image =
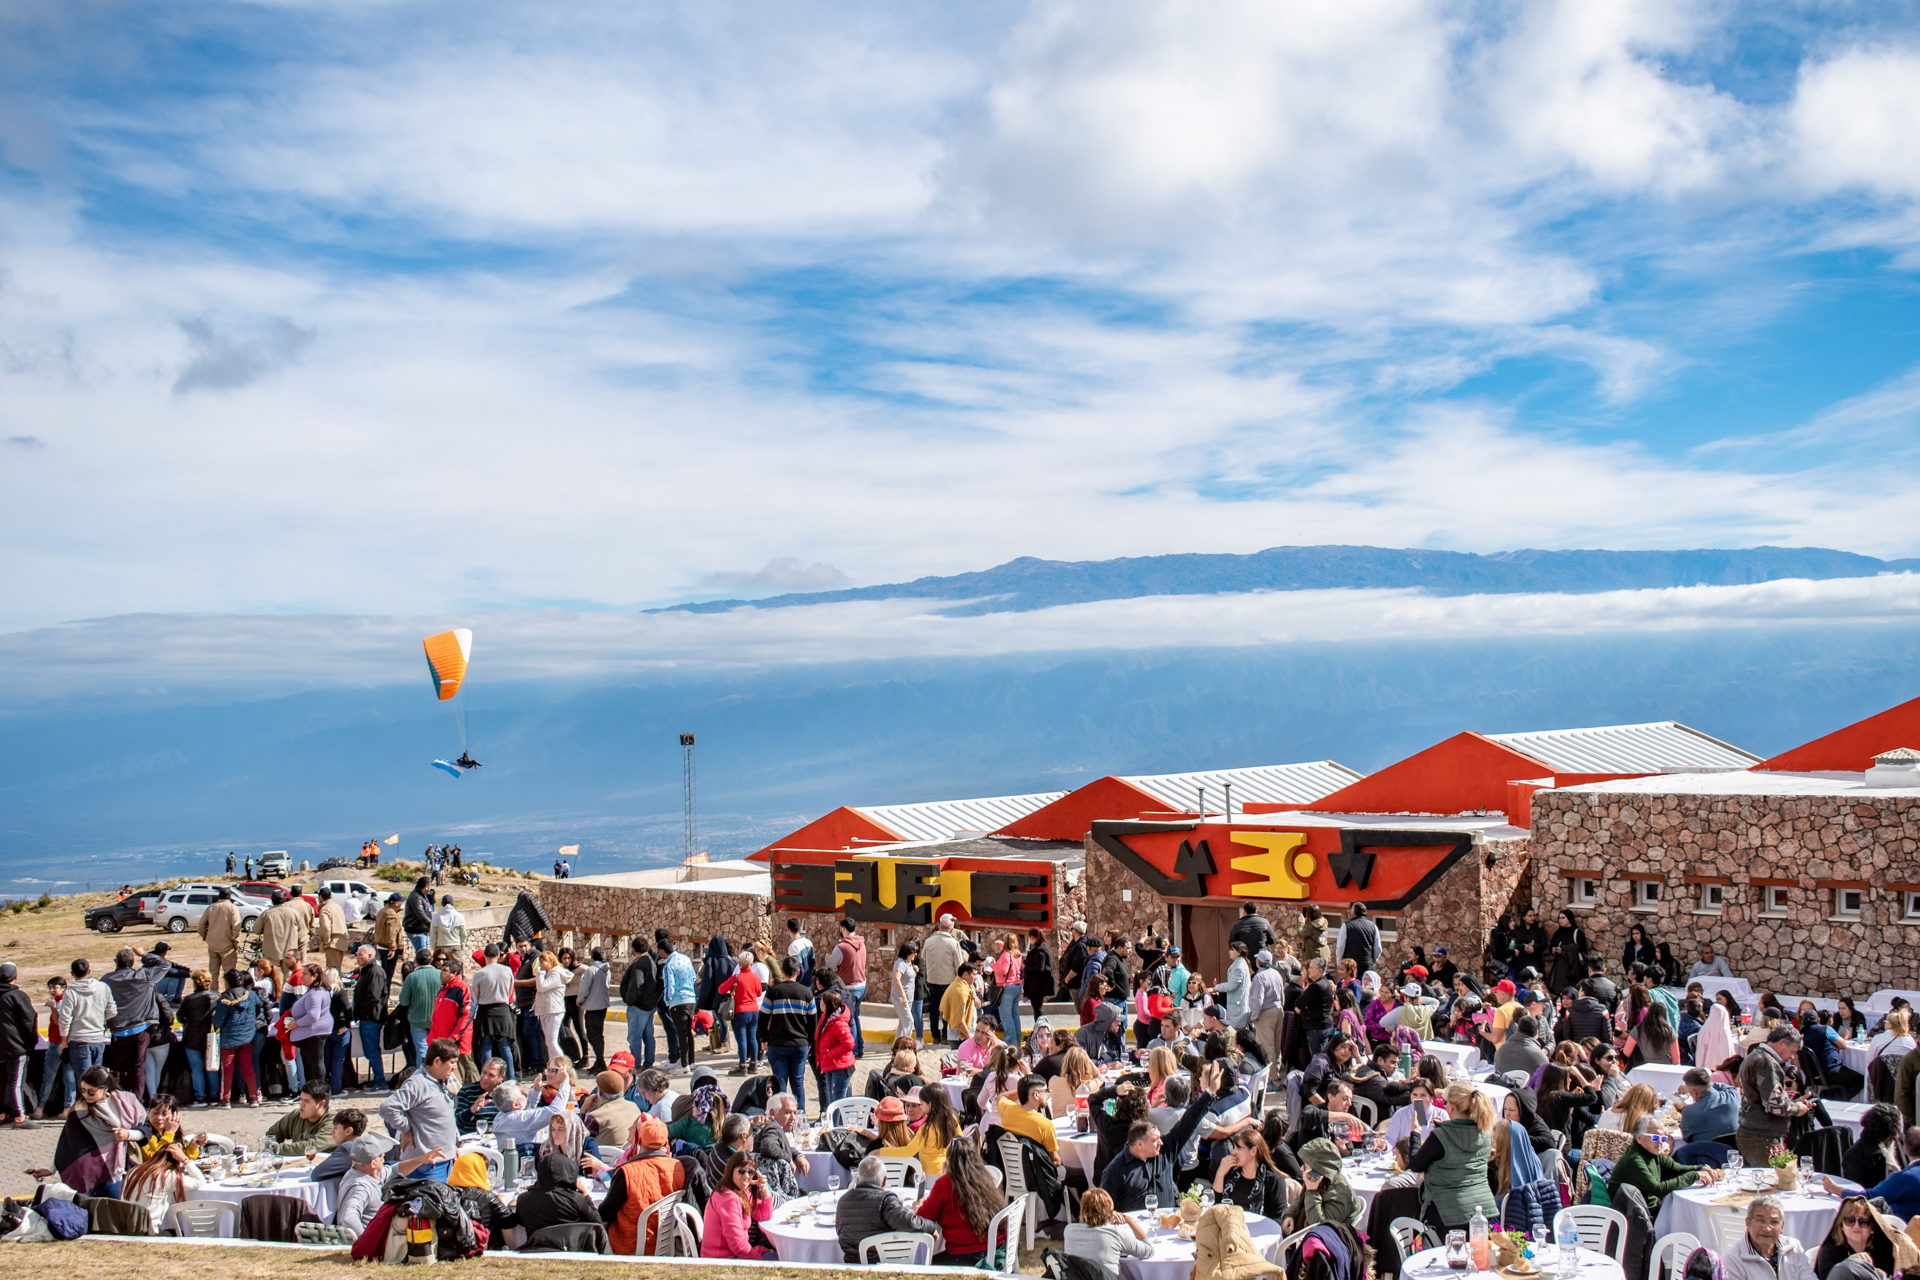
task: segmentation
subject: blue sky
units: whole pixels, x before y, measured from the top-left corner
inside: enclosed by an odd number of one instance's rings
[[[830,18],[762,4],[135,3],[23,0],[0,13],[0,615],[0,631],[126,613],[389,613],[657,604],[706,591],[880,582],[981,567],[1025,554],[1065,560],[1332,541],[1457,548],[1826,545],[1896,558],[1920,551],[1919,310],[1920,21],[1912,4],[1490,3],[1076,3],[836,6]]]

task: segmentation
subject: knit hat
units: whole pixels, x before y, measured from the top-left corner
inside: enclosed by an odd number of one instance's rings
[[[874,1113],[875,1120],[889,1122],[903,1121],[907,1118],[904,1104],[899,1097],[890,1096],[881,1100]]]

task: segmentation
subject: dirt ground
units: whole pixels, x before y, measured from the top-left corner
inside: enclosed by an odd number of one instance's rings
[[[116,1242],[83,1239],[70,1242],[12,1247],[4,1253],[10,1275],[21,1280],[68,1280],[75,1274],[122,1274],[136,1270],[143,1280],[197,1280],[212,1270],[227,1280],[364,1280],[367,1265],[353,1261],[346,1250],[325,1252],[289,1249],[193,1246],[147,1240]],[[441,1265],[474,1276],[489,1272],[504,1280],[575,1280],[584,1275],[603,1276],[608,1280],[636,1280],[644,1276],[670,1276],[678,1280],[735,1280],[744,1275],[814,1280],[873,1275],[873,1271],[758,1268],[745,1272],[720,1266],[643,1267],[630,1262],[597,1264],[570,1258],[563,1261],[543,1261],[539,1255],[489,1254],[482,1258]]]
[[[172,936],[144,921],[107,936],[85,928],[85,910],[117,900],[117,893],[61,895],[39,910],[0,911],[0,958],[18,965],[21,985],[37,998],[44,995],[44,979],[56,973],[65,974],[74,957],[86,956],[97,969],[111,968],[111,954],[123,945],[135,945],[143,951],[165,938],[184,952],[183,964],[204,960],[204,946],[194,931]],[[481,865],[479,886],[444,886],[437,892],[452,893],[459,909],[512,901],[513,896],[543,877]],[[414,873],[397,882],[368,876],[349,868],[324,872],[297,873],[278,882],[312,884],[322,877],[362,879],[384,890],[387,886],[406,893],[419,870],[418,863],[389,863],[382,868],[410,867]],[[199,875],[135,886],[141,888],[189,883],[238,883],[241,877]]]

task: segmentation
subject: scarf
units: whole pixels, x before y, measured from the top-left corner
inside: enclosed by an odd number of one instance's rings
[[[488,1168],[485,1158],[477,1152],[469,1152],[455,1158],[448,1176],[448,1185],[455,1187],[469,1187],[490,1190],[490,1180]]]
[[[1738,1052],[1731,1018],[1725,1006],[1716,1002],[1712,1007],[1696,1041],[1695,1064],[1710,1072],[1717,1070],[1720,1064]]]
[[[144,1108],[134,1094],[116,1090],[94,1106],[78,1105],[70,1110],[55,1148],[54,1165],[65,1185],[83,1193],[90,1192],[106,1183],[120,1180],[126,1168],[127,1144],[114,1137],[113,1129],[137,1129],[145,1120]]]
[[[1517,1190],[1542,1180],[1545,1176],[1531,1142],[1531,1136],[1526,1125],[1511,1120],[1508,1124],[1509,1154],[1509,1184],[1512,1189]]]
[[[692,1113],[697,1120],[704,1123],[710,1122],[710,1117],[716,1105],[724,1105],[724,1096],[719,1088],[712,1084],[702,1084],[691,1092]]]

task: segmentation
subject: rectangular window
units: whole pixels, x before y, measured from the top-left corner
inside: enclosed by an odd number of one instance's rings
[[[1657,908],[1661,898],[1661,882],[1654,880],[1636,880],[1634,884],[1634,902],[1637,909],[1652,910]]]
[[[1589,878],[1572,878],[1570,882],[1572,904],[1590,906],[1597,902],[1597,881]]]
[[[1855,919],[1861,915],[1864,896],[1864,891],[1857,889],[1836,888],[1832,892],[1832,913],[1835,918]]]
[[[1393,917],[1385,916],[1372,917],[1380,937],[1384,940],[1392,940],[1397,938],[1397,920]]]
[[[877,937],[878,945],[883,948],[890,948],[893,944],[893,929],[882,927],[877,929]]]
[[[1901,894],[1903,909],[1902,920],[1913,922],[1920,922],[1920,891],[1906,891]]]
[[[1782,885],[1763,886],[1763,901],[1762,914],[1771,915],[1785,915],[1789,913],[1789,887]]]
[[[1726,885],[1708,883],[1699,885],[1699,910],[1718,913],[1723,910]]]

